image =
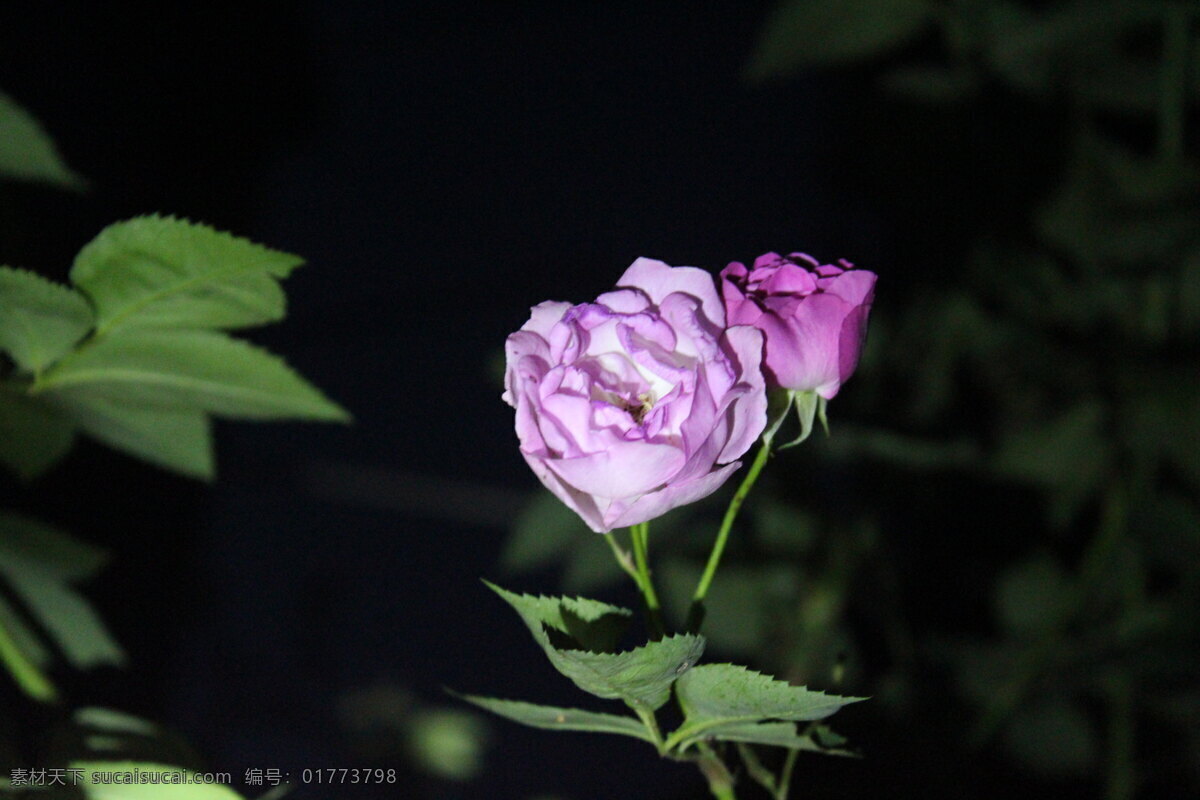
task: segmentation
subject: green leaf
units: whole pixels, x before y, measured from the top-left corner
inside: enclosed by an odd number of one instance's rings
[[[208,417],[201,411],[129,404],[85,392],[69,392],[58,398],[59,404],[81,429],[96,439],[114,448],[178,473],[203,480],[212,480],[215,472],[211,427]]]
[[[73,715],[74,721],[81,726],[98,729],[111,733],[130,734],[152,737],[160,734],[161,730],[156,724],[127,713],[111,709],[99,707],[85,707],[75,711]]]
[[[730,664],[712,664],[697,667],[685,673],[676,684],[676,692],[686,720],[667,740],[668,747],[687,744],[702,737],[715,736],[723,730],[771,720],[800,721],[823,719],[846,705],[864,699],[837,696],[793,686],[760,673]]]
[[[103,551],[74,539],[51,527],[32,519],[12,513],[0,512],[0,572],[36,620],[54,639],[69,661],[78,668],[123,663],[124,655],[86,600],[71,588],[71,584],[94,574],[105,561]]]
[[[323,395],[277,357],[250,344],[214,331],[139,329],[99,338],[62,360],[35,382],[33,391],[86,391],[91,397],[104,397],[119,402],[205,411],[224,416],[258,419],[299,418],[346,421],[347,413]]]
[[[35,118],[6,94],[0,91],[0,177],[26,181],[51,184],[61,188],[77,190],[84,188],[86,182],[68,167],[57,151],[52,141]]]
[[[915,36],[931,21],[934,8],[929,0],[786,0],[774,9],[765,25],[746,71],[747,78],[758,80],[787,75],[807,66],[825,64],[839,64],[874,56],[899,45]]]
[[[70,768],[83,770],[81,788],[87,800],[242,800],[242,796],[225,785],[184,782],[195,779],[196,774],[183,768],[153,763],[128,761],[78,761],[70,763]],[[129,782],[116,783],[112,773],[121,773]]]
[[[643,724],[633,717],[594,712],[578,709],[539,705],[525,702],[469,695],[455,695],[479,707],[519,723],[542,729],[618,734],[629,736],[653,743],[653,739]]]
[[[0,265],[0,348],[9,351],[17,365],[31,372],[40,371],[67,353],[92,327],[93,319],[91,310],[85,298],[70,288],[45,279],[31,272]]]
[[[43,399],[28,396],[13,386],[0,383],[0,461],[23,479],[31,479],[43,473],[69,451],[74,438],[74,426],[68,417]]]
[[[487,584],[516,609],[557,670],[572,680],[579,688],[601,698],[622,700],[635,709],[655,711],[669,700],[670,685],[696,663],[703,651],[705,639],[692,635],[673,636],[621,653],[596,652],[615,644],[617,627],[631,614],[628,610],[581,598],[557,598],[517,595]]]
[[[796,724],[792,722],[763,722],[728,726],[720,728],[711,733],[711,738],[716,740],[775,746],[798,750],[816,752],[832,755],[857,756],[852,750],[842,749],[827,742],[815,733],[798,733]],[[833,734],[834,741],[845,741]]]
[[[547,628],[562,635],[555,638],[557,642],[569,641],[570,645],[579,649],[600,652],[612,650],[632,616],[631,610],[584,598],[577,598],[519,595],[505,590],[489,582],[483,582],[512,606],[520,615],[539,642],[551,640]]]
[[[0,661],[25,693],[33,699],[45,702],[53,701],[57,696],[57,689],[39,669],[49,663],[51,655],[4,597],[0,595]]]
[[[303,262],[299,257],[268,248],[203,225],[172,217],[146,216],[110,225],[77,254],[70,279],[91,298],[96,308],[98,331],[101,335],[128,326],[231,328],[262,324],[284,318],[286,300],[278,282]]]

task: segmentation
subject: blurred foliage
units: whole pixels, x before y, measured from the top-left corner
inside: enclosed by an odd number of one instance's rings
[[[1110,797],[1195,797],[1200,791],[1200,471],[1200,160],[1195,135],[1200,87],[1200,3],[1083,0],[1037,4],[981,0],[787,0],[769,17],[745,72],[756,83],[818,69],[852,87],[868,81],[872,89],[848,100],[844,117],[871,121],[846,139],[854,190],[874,195],[897,227],[894,262],[867,265],[881,276],[869,343],[858,373],[832,405],[832,436],[777,456],[747,510],[712,593],[705,630],[713,651],[742,656],[788,680],[870,695],[902,725],[1020,767],[1029,780],[1059,786],[1067,779]],[[513,571],[562,564],[564,588],[577,589],[617,580],[599,543],[541,498],[515,524],[504,561]],[[705,530],[722,497],[655,522],[656,571],[678,615],[709,544],[690,533]]]

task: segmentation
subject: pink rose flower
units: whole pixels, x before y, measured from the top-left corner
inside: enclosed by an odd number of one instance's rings
[[[832,399],[857,366],[866,333],[876,277],[871,271],[857,270],[844,260],[837,265],[823,265],[804,253],[794,253],[786,257],[771,252],[757,258],[751,271],[739,262],[731,262],[720,274],[724,301],[730,325],[753,325],[765,334],[765,369],[770,386],[798,392],[814,392],[825,400]]]
[[[740,466],[738,460],[764,431],[767,399],[761,362],[762,334],[749,325],[726,328],[725,311],[710,273],[639,257],[627,270],[614,289],[591,303],[544,302],[533,308],[530,320],[508,338],[505,400],[516,409],[516,428],[522,454],[541,482],[598,533],[639,523],[711,494]]]

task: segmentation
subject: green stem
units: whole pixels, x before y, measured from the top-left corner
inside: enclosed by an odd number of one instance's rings
[[[716,800],[736,800],[736,796],[733,786],[733,778],[728,768],[720,757],[707,743],[701,743],[698,747],[701,754],[697,764],[708,783],[709,790]]]
[[[631,560],[630,553],[622,549],[611,532],[604,534],[604,537],[613,553],[617,562],[624,572],[631,577],[639,588],[640,591],[642,587],[641,577],[637,572]]]
[[[638,575],[637,581],[641,590],[646,604],[647,618],[651,640],[657,641],[662,639],[664,632],[660,603],[654,588],[649,566],[648,542],[649,530],[648,521],[630,526],[630,537]]]
[[[786,800],[790,789],[790,783],[799,753],[799,749],[789,749],[785,762],[781,770],[778,786],[775,793],[776,800]]]
[[[21,650],[7,628],[0,621],[0,659],[19,685],[31,697],[44,703],[57,699],[57,692],[53,684]]]
[[[703,601],[707,594],[726,546],[732,526],[742,505],[766,463],[770,452],[770,440],[764,440],[751,466],[727,508],[706,566],[693,595],[691,607],[689,611],[687,629],[691,632],[697,632],[703,619]]]
[[[660,756],[666,755],[666,751],[660,727],[659,727],[655,713],[652,711],[640,708],[634,708],[635,711],[652,738],[655,746]]]

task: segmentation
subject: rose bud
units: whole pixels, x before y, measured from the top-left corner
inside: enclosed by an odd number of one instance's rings
[[[833,398],[855,369],[864,343],[876,279],[874,272],[856,269],[844,260],[837,265],[823,265],[804,253],[794,253],[784,258],[773,252],[758,257],[750,271],[740,262],[731,262],[719,275],[729,325],[751,325],[763,331],[765,338],[765,369],[769,386],[800,393],[813,392],[825,401]]]

